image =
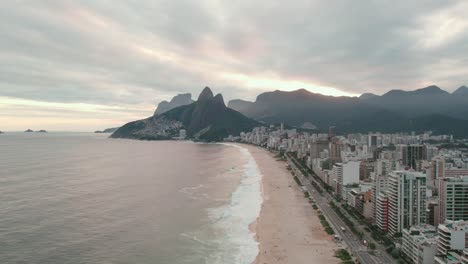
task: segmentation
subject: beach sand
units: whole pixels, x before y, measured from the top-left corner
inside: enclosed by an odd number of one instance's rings
[[[262,185],[264,200],[259,218],[250,227],[256,231],[259,247],[259,254],[254,264],[270,264],[279,263],[302,264],[326,263],[331,264],[341,262],[334,255],[337,245],[333,242],[333,238],[325,233],[316,213],[287,169],[285,162],[276,160],[274,155],[265,150],[254,146],[242,145],[247,148],[255,159],[263,176]]]

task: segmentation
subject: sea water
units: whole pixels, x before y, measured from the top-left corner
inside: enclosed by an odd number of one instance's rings
[[[164,141],[158,142],[110,139],[106,135],[86,133],[9,133],[0,136],[0,263],[252,263],[259,251],[255,235],[248,227],[258,217],[262,201],[260,186],[261,175],[254,159],[246,149],[239,145],[219,144],[197,144],[189,142]]]

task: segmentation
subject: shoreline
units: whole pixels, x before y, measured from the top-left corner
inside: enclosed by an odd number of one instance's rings
[[[333,255],[338,248],[331,236],[326,234],[319,220],[316,212],[308,202],[299,186],[294,181],[290,173],[286,168],[286,163],[282,161],[277,161],[271,153],[257,146],[240,144],[240,146],[247,149],[254,159],[262,175],[260,188],[263,200],[259,216],[249,226],[258,244],[258,254],[252,264],[281,263],[309,264],[326,262],[330,264],[341,262]]]

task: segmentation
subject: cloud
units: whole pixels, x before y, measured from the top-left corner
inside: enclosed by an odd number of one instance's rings
[[[297,0],[286,3],[261,0],[218,1],[214,0],[188,1],[131,1],[83,0],[79,1],[11,1],[3,3],[0,12],[0,62],[0,101],[9,98],[9,117],[4,103],[3,118],[19,119],[20,113],[15,114],[11,98],[50,103],[41,111],[55,103],[72,105],[83,104],[142,110],[142,115],[150,113],[159,101],[167,100],[177,93],[190,92],[197,96],[202,87],[209,85],[229,99],[238,98],[253,100],[258,93],[268,90],[306,88],[314,92],[336,95],[356,95],[366,92],[383,93],[391,89],[414,89],[435,83],[450,91],[466,83],[468,74],[468,19],[466,15],[468,4],[464,1],[447,0],[405,1],[344,1],[334,2]],[[113,120],[124,122],[133,117],[121,112]],[[88,115],[78,108],[70,107],[68,111],[75,111],[75,118]],[[103,123],[113,123],[108,115],[102,115]],[[39,102],[28,106],[30,111],[37,110]],[[46,113],[53,114],[56,109],[52,107]],[[27,120],[25,109],[21,118]]]

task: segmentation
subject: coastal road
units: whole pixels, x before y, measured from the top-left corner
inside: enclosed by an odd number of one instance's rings
[[[329,202],[334,199],[325,191],[323,196],[319,193],[316,190],[312,185],[310,180],[304,176],[300,170],[296,166],[288,156],[288,163],[301,183],[307,190],[312,198],[315,200],[316,204],[329,223],[334,227],[335,233],[341,237],[348,248],[351,251],[352,255],[356,257],[360,263],[364,264],[383,263],[396,263],[386,252],[378,251],[374,251],[374,255],[367,251],[367,248],[357,236],[349,230],[347,225],[344,222],[329,205]],[[341,227],[344,227],[346,231],[342,231]],[[315,183],[319,185],[321,185],[317,182]]]

